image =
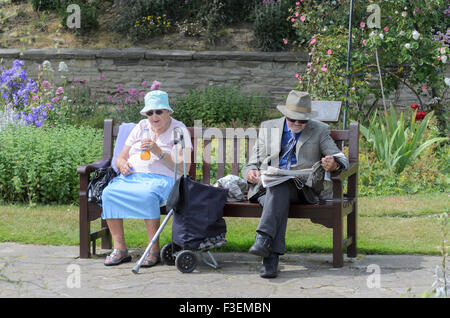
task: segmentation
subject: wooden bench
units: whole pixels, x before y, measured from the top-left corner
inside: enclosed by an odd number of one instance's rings
[[[333,199],[325,201],[318,205],[291,205],[289,218],[306,218],[333,230],[333,267],[343,267],[343,253],[346,248],[348,257],[357,257],[357,212],[359,127],[357,123],[351,123],[348,130],[332,130],[331,135],[340,149],[343,141],[348,147],[349,169],[340,173],[335,172],[331,174],[333,185]],[[104,138],[102,159],[91,164],[79,166],[77,170],[80,180],[79,208],[80,242],[80,258],[89,258],[91,242],[93,253],[95,255],[96,240],[102,238],[101,247],[105,249],[112,249],[112,239],[105,220],[101,220],[101,230],[91,232],[89,223],[101,217],[101,209],[97,204],[89,203],[87,199],[87,187],[90,179],[90,175],[95,169],[110,166],[112,158],[114,141],[118,134],[119,126],[114,126],[112,120],[106,119],[104,123]],[[225,165],[228,149],[232,148],[231,173],[239,176],[240,144],[245,141],[245,157],[248,161],[250,145],[249,138],[235,135],[230,137],[230,129],[204,128],[195,131],[191,126],[189,129],[194,147],[194,151],[191,155],[192,163],[196,157],[198,145],[202,145],[203,153],[202,160],[202,182],[209,185],[211,181],[211,149],[212,135],[217,141],[219,159],[217,165],[217,180],[225,175]],[[248,217],[257,218],[261,216],[262,208],[259,204],[247,202],[231,202],[226,204],[224,211],[224,217]],[[343,239],[344,218],[347,217],[347,237]],[[189,173],[195,180],[196,174],[196,167],[192,164]],[[160,212],[166,213],[163,207]],[[343,192],[346,186],[346,193]]]

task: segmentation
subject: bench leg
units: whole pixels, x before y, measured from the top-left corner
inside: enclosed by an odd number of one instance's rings
[[[343,267],[344,262],[343,259],[343,221],[342,217],[340,213],[336,213],[340,215],[336,216],[335,217],[333,231],[333,267],[338,268]]]
[[[79,231],[80,257],[81,258],[89,258],[90,256],[90,223],[87,217],[87,211],[82,211],[81,206],[80,209]]]
[[[357,204],[355,201],[353,212],[348,215],[347,218],[347,237],[352,237],[352,244],[348,246],[347,251],[347,256],[349,257],[353,257],[353,258],[357,256]]]
[[[104,249],[112,249],[112,238],[111,233],[108,229],[104,237],[102,237],[101,244],[101,248]],[[101,222],[101,227],[104,228],[108,228],[108,226],[106,220],[102,219]]]

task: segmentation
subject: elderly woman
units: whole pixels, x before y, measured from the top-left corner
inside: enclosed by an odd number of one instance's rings
[[[123,218],[144,219],[149,241],[152,240],[160,224],[160,205],[166,201],[174,184],[174,160],[177,155],[178,171],[183,171],[183,158],[181,149],[176,152],[174,144],[174,129],[178,127],[182,129],[185,137],[186,153],[186,160],[190,159],[190,153],[192,146],[189,133],[184,124],[174,119],[170,116],[173,111],[169,104],[167,92],[156,90],[145,94],[145,106],[140,113],[148,117],[139,122],[133,129],[128,137],[122,150],[116,161],[116,165],[120,171],[120,175],[112,180],[110,184],[104,189],[102,196],[102,218],[106,220],[114,241],[114,250],[106,259],[104,265],[109,266],[131,261],[131,257],[128,253],[125,241],[123,223]],[[142,266],[147,268],[160,262],[159,249],[159,244],[155,244]],[[189,164],[186,162],[186,169],[189,170]]]

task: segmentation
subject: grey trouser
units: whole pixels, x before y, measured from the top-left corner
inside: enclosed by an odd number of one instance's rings
[[[285,250],[285,238],[289,209],[291,203],[306,203],[302,190],[299,191],[292,180],[287,181],[275,186],[267,188],[266,194],[257,199],[263,207],[262,215],[258,226],[256,230],[257,232],[269,235],[273,241],[273,252],[279,254],[284,254]]]

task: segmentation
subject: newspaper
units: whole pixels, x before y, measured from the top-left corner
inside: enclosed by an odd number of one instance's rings
[[[263,171],[261,175],[261,180],[262,184],[265,188],[274,186],[284,182],[290,179],[297,178],[297,177],[304,180],[306,185],[313,188],[313,183],[326,181],[330,181],[330,173],[326,172],[322,175],[318,172],[321,167],[321,161],[317,161],[312,167],[307,169],[293,170],[288,170],[280,169],[275,167],[269,166],[267,170]],[[318,176],[321,180],[315,180]]]

